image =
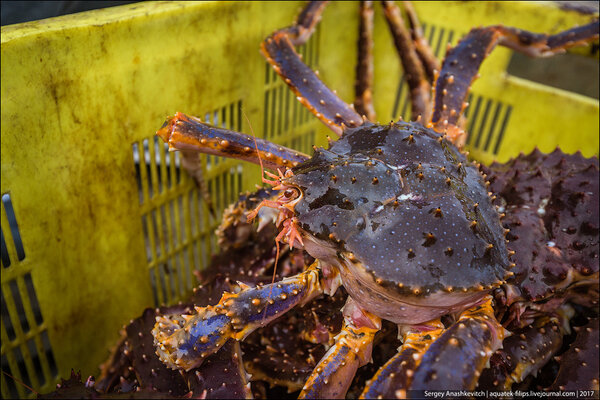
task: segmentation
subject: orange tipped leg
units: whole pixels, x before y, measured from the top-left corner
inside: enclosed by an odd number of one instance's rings
[[[411,331],[406,331],[402,337],[403,344],[398,350],[397,354],[381,367],[371,380],[368,381],[360,398],[376,398],[379,396],[386,398],[406,397],[405,391],[410,387],[415,370],[419,364],[422,356],[429,347],[444,331],[444,326],[439,319],[426,323],[417,328],[413,327]],[[396,393],[403,395],[397,397]]]
[[[379,331],[381,322],[379,318],[365,311],[359,309],[350,297],[344,308],[345,320],[341,331],[335,338],[335,343],[323,357],[307,381],[299,397],[301,399],[327,398],[334,399],[343,399],[351,383],[358,368],[370,362],[373,342],[375,334]]]
[[[174,116],[168,119],[157,133],[169,146],[170,150],[176,150],[217,155],[260,164],[261,159],[266,168],[274,170],[290,168],[308,159],[307,155],[261,139],[255,139],[248,135],[203,123],[200,119],[179,112]]]
[[[492,306],[492,300],[490,296],[486,302],[462,313],[458,321],[444,332],[429,348],[423,356],[419,366],[415,371],[412,380],[411,388],[418,390],[430,389],[434,390],[457,389],[471,390],[475,389],[479,376],[493,353],[501,346],[506,331],[495,318]]]
[[[445,330],[439,319],[420,326],[406,327],[407,331],[403,336],[403,344],[399,349],[399,353],[382,366],[372,380],[368,382],[360,398],[394,397],[403,398],[407,396],[407,390],[473,390],[483,369],[494,352],[500,347],[506,332],[494,317],[491,295],[487,297],[484,303],[462,313],[457,322]]]

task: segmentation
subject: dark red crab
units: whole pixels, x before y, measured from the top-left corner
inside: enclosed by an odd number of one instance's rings
[[[465,138],[459,123],[468,89],[486,55],[498,44],[534,55],[550,55],[598,37],[598,22],[550,36],[499,26],[474,29],[448,53],[436,78],[436,62],[419,39],[413,16],[416,47],[401,22],[398,9],[389,1],[383,4],[410,86],[415,122],[395,122],[383,126],[369,122],[363,114],[373,118],[370,103],[370,31],[372,10],[369,3],[363,1],[356,110],[342,101],[301,61],[293,47],[307,41],[315,26],[325,3],[313,1],[303,10],[294,26],[273,33],[262,45],[263,54],[311,112],[341,137],[327,149],[316,149],[312,157],[235,132],[217,128],[180,113],[168,120],[158,133],[175,150],[203,152],[245,159],[279,172],[264,180],[282,193],[260,203],[251,217],[270,208],[277,211],[274,217],[280,231],[277,240],[304,248],[316,261],[303,272],[270,285],[260,285],[225,294],[217,305],[196,308],[196,312],[178,318],[158,318],[153,331],[158,356],[169,367],[186,371],[196,367],[232,339],[241,340],[293,308],[305,304],[325,292],[332,295],[341,283],[349,294],[342,329],[305,384],[300,397],[343,397],[358,367],[370,361],[373,340],[384,319],[398,324],[404,342],[395,356],[380,369],[361,394],[365,397],[405,396],[407,389],[473,389],[492,354],[501,346],[506,332],[492,306],[509,309],[512,320],[535,321],[534,328],[559,332],[570,311],[562,305],[573,297],[584,299],[587,305],[597,307],[598,249],[597,225],[589,244],[597,261],[583,259],[584,266],[572,268],[568,280],[561,273],[549,275],[565,284],[552,286],[547,297],[529,297],[521,276],[507,285],[519,260],[521,269],[534,268],[506,246],[505,230],[488,182],[457,147]],[[435,80],[433,102],[429,102],[430,78]],[[457,359],[464,368],[454,368]]]

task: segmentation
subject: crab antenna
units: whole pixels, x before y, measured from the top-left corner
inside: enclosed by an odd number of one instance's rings
[[[276,243],[276,254],[273,273],[272,280],[267,302],[265,303],[265,307],[263,315],[263,322],[266,317],[266,313],[272,294],[272,290],[276,275],[277,266],[280,253],[279,238],[276,238],[275,245]],[[266,183],[270,182],[264,178],[264,171],[262,161],[256,140],[256,137],[249,119],[243,109],[241,109],[242,113],[248,124],[253,137],[258,158],[261,169],[261,179]]]
[[[256,139],[256,137],[252,127],[251,123],[244,110],[241,107],[241,111],[249,126],[253,139],[257,156],[259,163],[261,171],[261,180],[265,183],[270,183],[270,181],[267,181],[264,177],[265,172],[262,160]]]
[[[35,390],[18,379],[10,374],[2,370],[3,375],[4,374],[32,392],[38,396],[40,396],[40,393]]]

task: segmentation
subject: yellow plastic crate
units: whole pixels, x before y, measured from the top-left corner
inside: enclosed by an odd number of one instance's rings
[[[148,306],[175,302],[188,294],[196,283],[192,270],[203,268],[217,249],[213,232],[219,221],[209,215],[192,180],[180,168],[179,155],[167,152],[154,133],[168,115],[178,111],[206,118],[211,123],[250,133],[241,112],[247,113],[256,134],[308,153],[313,144],[324,145],[329,131],[303,108],[258,53],[259,43],[273,30],[291,24],[303,3],[223,2],[149,2],[1,27],[1,92],[2,294],[1,347],[2,369],[39,392],[48,392],[75,367],[85,375],[98,373],[98,366],[118,337],[118,329]],[[587,157],[598,153],[598,101],[505,74],[511,51],[499,47],[485,63],[473,89],[468,123],[471,154],[482,161],[503,160],[537,146],[547,152],[560,144],[565,151],[581,150]],[[445,49],[445,42],[455,42],[473,26],[502,23],[535,31],[554,32],[590,20],[590,16],[559,10],[548,3],[423,2],[414,5],[439,56]],[[320,71],[323,80],[348,102],[352,101],[358,27],[358,3],[331,3],[315,35],[301,50],[305,60]],[[398,59],[378,3],[375,24],[375,106],[381,122],[410,114]],[[206,156],[203,161],[217,215],[244,190],[252,190],[260,180],[258,168],[232,160]],[[24,386],[1,374],[2,397],[33,396]]]

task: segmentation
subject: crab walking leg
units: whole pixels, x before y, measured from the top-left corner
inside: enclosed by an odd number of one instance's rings
[[[200,158],[200,154],[196,152],[186,151],[181,151],[182,159],[182,166],[194,180],[199,190],[201,195],[207,206],[209,211],[213,217],[217,217],[212,200],[204,177],[202,164]]]
[[[577,333],[576,339],[570,346],[568,350],[559,357],[560,366],[557,377],[549,389],[551,391],[599,390],[600,386],[599,347],[599,323],[598,318],[591,318],[586,325],[574,328]]]
[[[423,120],[428,120],[431,112],[430,96],[431,86],[426,77],[424,68],[418,55],[413,42],[403,20],[400,9],[391,1],[383,1],[384,11],[386,19],[394,40],[394,43],[399,54],[407,83],[409,87],[412,107],[412,120],[417,120],[420,115]]]
[[[360,1],[360,30],[358,44],[358,60],[356,68],[355,97],[354,105],[356,110],[360,115],[364,115],[370,121],[376,121],[376,116],[372,100],[373,74],[373,6],[372,1]]]
[[[448,329],[433,343],[422,357],[421,361],[414,373],[410,389],[417,390],[473,390],[483,369],[491,356],[501,345],[505,335],[505,330],[495,318],[492,306],[492,299],[489,295],[484,303],[460,314],[459,320]]]
[[[433,127],[437,132],[446,134],[450,140],[463,135],[462,129],[458,128],[458,121],[467,105],[465,99],[483,61],[497,44],[505,46],[534,57],[544,57],[564,52],[567,48],[585,44],[599,37],[599,23],[596,21],[587,25],[575,28],[553,35],[538,34],[509,27],[499,26],[472,29],[454,48],[449,49],[435,84],[434,105],[431,121]]]
[[[434,54],[428,42],[424,37],[422,28],[415,11],[410,1],[403,1],[402,3],[405,10],[411,26],[411,34],[415,45],[415,49],[422,63],[430,83],[435,79],[435,72],[440,70],[440,62]]]
[[[374,337],[381,327],[381,318],[361,309],[350,296],[343,309],[344,317],[344,324],[340,333],[334,338],[335,343],[322,358],[305,384],[298,399],[312,399],[319,398],[340,399],[344,398],[358,368],[370,362]]]
[[[178,322],[181,318],[157,317],[155,326],[152,331],[157,354],[163,363],[173,369],[182,369],[186,371],[201,365],[205,358],[213,354],[230,339],[241,340],[256,329],[266,325],[294,307],[304,304],[323,293],[319,267],[314,262],[305,272],[273,284],[254,287],[247,287],[236,293],[225,293],[217,305],[204,307],[195,307],[196,314],[180,316],[185,320],[183,326]]]
[[[439,319],[438,319],[416,327],[412,327],[403,334],[402,338],[403,344],[398,349],[398,353],[389,360],[380,368],[371,380],[367,381],[365,388],[360,397],[361,399],[372,398],[406,398],[406,391],[410,386],[414,372],[420,362],[422,355],[429,347],[443,332],[444,326]]]
[[[290,168],[308,159],[307,155],[270,142],[233,131],[217,127],[204,123],[198,118],[178,112],[167,120],[157,133],[169,146],[170,151],[179,150],[185,152],[196,152],[217,155],[260,164],[259,155],[265,168],[276,170],[280,168]]]
[[[303,62],[294,47],[305,43],[313,32],[326,3],[322,1],[311,1],[299,16],[297,21],[294,25],[275,32],[262,42],[261,51],[268,61],[294,92],[301,103],[306,107],[318,118],[337,134],[341,136],[343,130],[342,125],[353,127],[360,126],[363,122],[361,116],[342,100],[320,80],[315,72]]]
[[[502,348],[494,353],[490,360],[490,367],[484,370],[479,380],[479,385],[486,384],[498,390],[510,390],[512,384],[522,382],[524,378],[531,374],[535,375],[562,346],[563,330],[557,318],[541,317],[531,325],[507,338],[503,341]]]

